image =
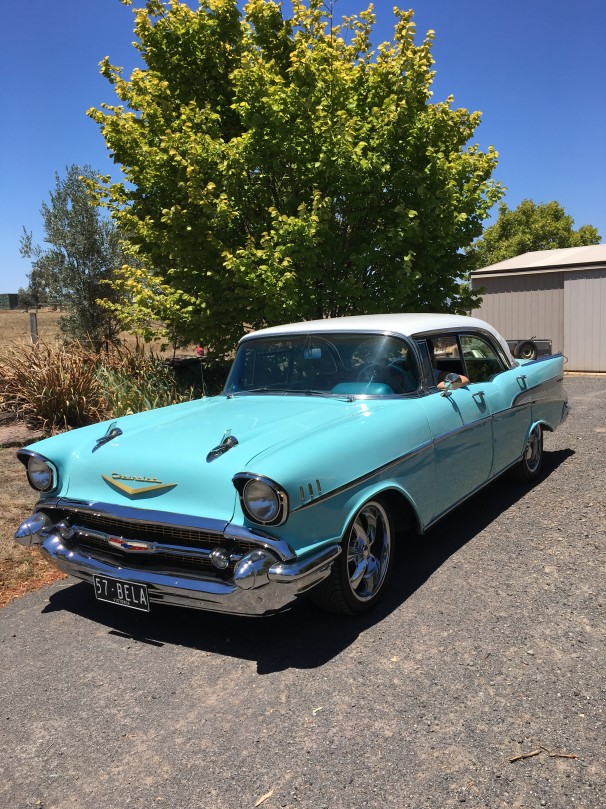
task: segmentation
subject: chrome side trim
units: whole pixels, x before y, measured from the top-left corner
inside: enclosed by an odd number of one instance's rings
[[[562,353],[563,352],[557,352],[559,353],[548,355],[542,355],[533,360],[525,361],[524,365],[520,365],[520,368],[525,368],[532,365],[556,358],[562,357],[566,359]]]
[[[489,414],[481,419],[479,419],[469,423],[461,425],[437,436],[433,441],[434,446],[438,445],[444,441],[458,434],[468,431],[493,420],[493,414]]]
[[[415,457],[425,451],[433,447],[434,442],[429,440],[416,449],[397,458],[377,468],[366,474],[316,498],[306,503],[293,508],[291,513],[295,513],[319,504],[361,484],[368,480],[373,478],[411,458]]]
[[[493,419],[492,413],[480,420],[463,425],[445,433],[430,441],[426,442],[416,449],[397,458],[375,469],[370,472],[331,491],[323,494],[312,500],[293,508],[291,513],[298,512],[316,505],[336,496],[367,481],[437,445],[443,441],[459,433],[473,429],[478,426]]]

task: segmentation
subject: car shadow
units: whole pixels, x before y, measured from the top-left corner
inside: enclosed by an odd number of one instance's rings
[[[377,624],[399,607],[439,569],[442,564],[524,496],[529,488],[501,478],[483,490],[480,509],[476,497],[457,508],[457,521],[438,524],[423,536],[402,536],[392,583],[385,597],[370,614],[360,617],[346,617],[322,612],[307,601],[301,601],[290,610],[274,616],[262,618],[239,617],[166,606],[144,613],[96,601],[91,586],[81,582],[54,592],[42,613],[66,611],[107,627],[110,635],[154,646],[169,644],[257,662],[257,673],[264,675],[291,668],[310,669],[322,666],[348,647],[363,633]],[[545,453],[542,475],[538,485],[574,453],[569,449]]]

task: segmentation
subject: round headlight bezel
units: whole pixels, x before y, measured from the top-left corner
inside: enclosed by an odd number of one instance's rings
[[[241,506],[245,515],[250,521],[260,525],[281,525],[286,521],[288,514],[288,497],[284,489],[270,479],[257,475],[243,473],[235,476],[233,482],[239,493]]]
[[[31,487],[35,490],[41,492],[49,492],[56,488],[57,484],[57,473],[53,464],[44,457],[36,453],[31,453],[27,459],[26,470],[28,481]]]

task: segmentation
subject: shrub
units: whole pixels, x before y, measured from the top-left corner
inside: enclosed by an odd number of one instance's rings
[[[131,352],[115,350],[104,358],[104,362],[100,363],[97,369],[97,377],[103,392],[109,417],[116,417],[172,404],[194,398],[192,389],[184,389],[177,385],[173,372],[163,359],[152,354],[146,355],[140,352]]]
[[[41,427],[47,432],[85,425],[102,419],[105,414],[105,404],[96,374],[95,356],[80,346],[63,347],[47,345],[39,341],[35,344],[16,343],[9,347],[0,361],[0,399],[3,409],[11,411],[32,425]]]
[[[49,432],[78,427],[98,421],[192,399],[195,391],[177,385],[171,370],[162,359],[154,355],[115,349],[106,354],[96,354],[77,342],[66,346],[50,346],[38,341],[36,345],[16,343],[9,347],[0,359],[0,406],[28,422]]]

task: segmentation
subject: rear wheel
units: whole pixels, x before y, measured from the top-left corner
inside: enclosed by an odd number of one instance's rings
[[[312,599],[321,608],[334,612],[351,615],[361,614],[370,610],[382,597],[392,573],[394,556],[394,532],[391,514],[380,499],[367,501],[357,512],[345,533],[342,543],[342,552],[333,565],[330,576],[321,583],[312,593]]]
[[[538,477],[540,473],[543,457],[543,434],[542,427],[538,425],[533,428],[528,438],[521,461],[514,468],[514,476],[519,480],[526,482],[534,481]]]

